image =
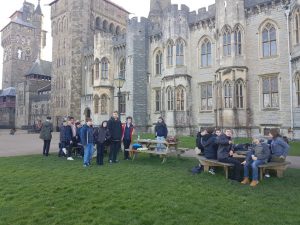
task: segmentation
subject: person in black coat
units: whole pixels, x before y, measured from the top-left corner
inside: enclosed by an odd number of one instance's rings
[[[218,161],[225,163],[229,163],[234,164],[233,171],[234,169],[234,176],[230,178],[232,178],[232,179],[240,182],[241,180],[241,172],[243,168],[240,161],[236,159],[233,158],[233,151],[232,132],[230,129],[226,129],[225,134],[223,134],[217,137],[216,142],[218,144],[218,148],[217,155]]]
[[[116,110],[113,114],[113,115],[109,121],[108,122],[108,128],[110,133],[111,139],[110,151],[109,156],[109,163],[114,163],[118,162],[117,157],[119,151],[121,147],[122,131],[122,124],[118,116],[118,112]]]
[[[158,121],[155,127],[155,135],[158,142],[164,142],[167,137],[168,133],[168,130],[166,125],[162,117],[160,117],[159,116]],[[162,151],[165,147],[165,145],[163,144],[158,143],[157,146],[157,151]]]
[[[103,165],[104,151],[105,147],[105,143],[110,139],[110,135],[109,131],[107,127],[107,121],[103,121],[101,126],[97,128],[95,128],[94,133],[94,138],[95,142],[97,145],[97,157],[96,161],[98,165]]]
[[[208,128],[206,129],[207,133],[202,138],[202,143],[204,150],[204,156],[208,159],[217,159],[217,155],[218,145],[216,143],[216,136],[213,134],[214,130],[213,128]]]
[[[58,155],[60,156],[58,157],[65,155],[63,154],[68,154],[68,159],[71,160],[70,158],[71,156],[71,152],[72,134],[72,130],[70,126],[69,126],[67,121],[64,121],[61,127],[60,128],[60,143],[61,147]]]

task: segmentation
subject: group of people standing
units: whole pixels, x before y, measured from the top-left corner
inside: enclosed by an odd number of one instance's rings
[[[132,117],[127,117],[126,121],[123,125],[118,117],[118,113],[119,112],[115,111],[109,121],[103,121],[99,127],[94,128],[93,123],[91,118],[88,118],[86,124],[84,124],[80,131],[81,139],[81,143],[84,148],[84,167],[90,166],[93,152],[94,144],[96,144],[97,148],[97,157],[96,161],[98,165],[104,165],[104,154],[105,146],[110,146],[109,157],[109,163],[118,163],[118,152],[120,151],[122,142],[123,140],[124,149],[128,149],[131,143],[133,132],[134,134],[134,127],[132,121]],[[124,159],[127,160],[129,159],[129,152],[124,150]]]
[[[287,142],[282,138],[278,130],[279,129],[271,129],[269,135],[269,140],[267,143],[264,138],[260,136],[254,136],[252,139],[252,144],[247,153],[246,159],[242,162],[234,157],[234,152],[237,145],[234,145],[232,137],[232,130],[227,128],[223,134],[221,129],[207,128],[199,132],[197,136],[197,146],[201,151],[207,159],[214,159],[224,163],[229,163],[233,164],[233,173],[230,178],[237,181],[241,181],[242,184],[250,184],[250,186],[256,186],[258,183],[258,166],[270,161],[275,162],[284,162],[288,154],[289,146]],[[252,170],[252,179],[251,184],[249,177],[249,171],[250,167]],[[241,173],[244,168],[244,177],[242,181]],[[210,173],[214,174],[213,168],[211,168]]]
[[[84,167],[90,166],[94,151],[94,147],[96,144],[97,152],[97,156],[96,161],[98,165],[104,165],[104,153],[106,145],[110,148],[108,161],[110,164],[118,162],[118,152],[120,151],[122,142],[124,147],[124,159],[129,160],[130,158],[128,149],[130,148],[135,128],[133,124],[132,117],[127,117],[125,123],[121,123],[117,111],[115,111],[110,119],[104,121],[98,126],[94,126],[93,122],[91,118],[87,118],[85,124],[81,125],[80,121],[75,121],[74,117],[69,117],[64,119],[59,129],[60,133],[60,139],[58,157],[67,156],[67,160],[74,160],[72,157],[72,153],[75,148],[83,158],[83,163]],[[51,117],[47,117],[47,119],[41,126],[40,138],[44,140],[43,155],[48,156],[49,152],[50,144],[52,137],[53,126],[51,122]],[[168,129],[162,117],[160,117],[155,127],[155,135],[158,141],[163,142],[166,138],[168,134]],[[163,144],[157,144],[157,151],[163,151],[165,147]]]

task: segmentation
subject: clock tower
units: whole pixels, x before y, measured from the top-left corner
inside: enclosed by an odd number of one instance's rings
[[[3,69],[2,88],[15,87],[21,82],[25,80],[24,75],[31,67],[36,60],[41,54],[41,49],[46,45],[46,32],[42,30],[42,26],[43,16],[40,5],[40,0],[39,0],[36,9],[33,4],[25,1],[20,9],[14,12],[10,17],[10,21],[1,31],[1,45],[3,48]]]

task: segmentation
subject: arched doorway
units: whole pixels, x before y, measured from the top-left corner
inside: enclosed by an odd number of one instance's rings
[[[90,118],[91,118],[91,110],[89,108],[85,108],[84,112],[85,118],[85,119]]]

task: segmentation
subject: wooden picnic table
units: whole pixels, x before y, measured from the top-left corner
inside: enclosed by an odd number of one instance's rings
[[[177,156],[181,155],[180,154],[180,152],[178,152],[178,142],[156,141],[158,140],[148,139],[137,139],[139,140],[135,140],[134,143],[137,143],[142,145],[143,147],[136,150],[134,149],[125,149],[125,151],[129,151],[131,153],[132,159],[133,160],[134,160],[137,154],[139,153],[143,153],[159,155],[163,158],[162,164],[163,163],[166,161],[168,155],[172,154],[171,148],[175,150]],[[157,144],[163,144],[165,147],[166,148],[160,151],[157,151],[157,147],[156,149]]]

